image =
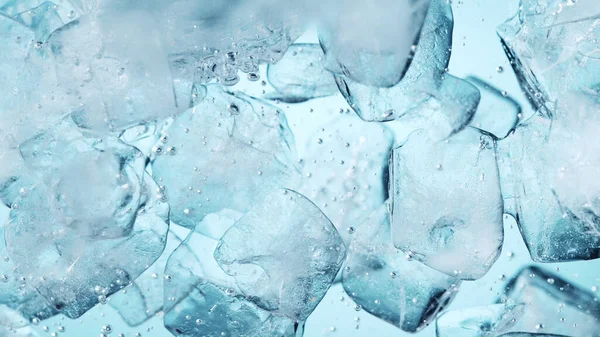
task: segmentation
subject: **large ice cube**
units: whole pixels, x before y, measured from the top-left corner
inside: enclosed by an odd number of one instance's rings
[[[509,205],[508,210],[513,210],[530,253],[533,260],[540,262],[556,262],[598,258],[600,254],[600,206],[598,202],[600,195],[600,182],[596,179],[600,156],[597,146],[597,129],[600,123],[597,109],[600,105],[600,96],[583,94],[566,94],[556,103],[558,113],[554,121],[540,116],[533,118],[517,129],[514,135],[506,140],[508,144],[503,146],[510,165],[510,175],[503,176],[511,185],[512,190],[504,192],[514,205]]]
[[[163,293],[165,278],[164,272],[167,261],[172,252],[180,245],[181,241],[177,235],[172,232],[168,232],[167,241],[164,251],[161,256],[147,269],[128,286],[124,288],[110,297],[110,305],[116,309],[127,324],[131,326],[135,326],[139,325],[155,316],[159,311],[163,309]]]
[[[159,183],[165,187],[172,209],[171,218],[173,222],[192,229],[206,214],[213,213],[226,208],[245,213],[251,206],[254,200],[259,200],[273,188],[294,186],[300,175],[296,166],[294,139],[288,127],[284,114],[273,106],[238,92],[232,93],[224,91],[220,85],[208,85],[207,96],[203,102],[178,116],[162,131],[162,136],[154,148],[154,157],[152,163],[153,174]]]
[[[415,332],[430,324],[437,314],[449,304],[458,290],[460,282],[457,278],[452,277],[432,269],[417,261],[411,259],[403,252],[393,246],[391,238],[388,205],[383,205],[364,223],[357,228],[350,245],[343,273],[343,285],[346,292],[363,309],[376,316],[406,331]]]
[[[473,128],[468,128],[444,141],[432,140],[421,130],[413,132],[405,143],[393,151],[390,167],[390,195],[393,199],[392,216],[392,233],[395,245],[418,260],[433,268],[458,278],[471,280],[480,278],[489,270],[498,257],[503,243],[503,202],[500,189],[494,139]]]
[[[579,0],[575,1],[555,0],[521,0],[518,13],[498,28],[497,32],[501,38],[506,53],[516,73],[522,88],[534,108],[546,116],[553,116],[555,107],[554,103],[564,93],[571,90],[592,91],[598,92],[600,88],[600,49],[597,42],[600,37],[600,27],[597,23],[600,10],[596,0]]]
[[[105,131],[119,131],[129,126],[175,114],[177,110],[175,104],[173,92],[173,84],[166,52],[162,45],[160,35],[150,12],[143,10],[114,10],[87,15],[54,32],[49,38],[48,47],[54,61],[59,82],[69,93],[69,101],[75,121],[83,128]]]
[[[485,308],[471,308],[448,312],[438,320],[438,337],[463,336],[498,336],[510,332],[555,334],[576,337],[595,337],[600,336],[600,303],[595,295],[587,290],[578,287],[557,275],[537,267],[529,266],[522,269],[507,285],[503,295],[497,300],[498,304]]]
[[[19,180],[21,194],[13,204],[5,231],[8,256],[13,260],[18,272],[58,311],[72,318],[78,317],[137,277],[159,257],[164,248],[168,226],[168,205],[161,201],[158,187],[145,171],[145,159],[140,152],[111,138],[99,138],[82,135],[76,128],[66,123],[19,146],[22,156],[27,164],[27,170],[23,172],[25,178]]]
[[[268,81],[277,91],[267,96],[270,99],[293,103],[301,102],[320,97],[330,96],[339,92],[334,79],[331,73],[324,68],[324,56],[321,47],[317,44],[293,44],[289,49],[285,56],[276,64],[269,64],[267,70]]]
[[[303,322],[296,323],[288,318],[260,308],[241,292],[234,278],[224,273],[212,256],[219,242],[193,230],[185,240],[173,253],[168,260],[165,272],[167,280],[164,284],[164,325],[174,336],[193,337],[215,337],[228,336],[251,337],[302,337]],[[230,226],[235,222],[235,218],[229,218],[222,214],[216,226]],[[207,216],[200,224],[204,227],[211,227],[214,218]]]
[[[452,42],[453,19],[450,4],[444,0],[432,0],[414,57],[401,81],[394,86],[387,88],[380,88],[359,83],[346,76],[336,76],[336,81],[341,92],[354,111],[365,121],[389,121],[401,118],[406,122],[420,123],[420,127],[441,128],[442,138],[465,127],[474,115],[480,98],[479,90],[471,84],[446,73],[449,61]]]
[[[362,84],[380,87],[392,87],[402,79],[411,63],[413,54],[413,45],[419,42],[419,35],[429,6],[430,0],[379,0],[367,2],[359,0],[344,0],[338,1],[325,2],[324,9],[329,9],[327,5],[336,6],[328,11],[336,15],[325,16],[325,28],[320,31],[320,39],[327,58],[327,66],[332,72],[345,75]]]
[[[387,198],[387,184],[388,162],[394,140],[394,135],[389,129],[380,124],[363,122],[355,116],[342,115],[312,135],[305,151],[303,173],[303,181],[299,192],[304,194],[319,207],[332,222],[346,243],[350,240],[349,232],[365,221]]]
[[[273,191],[257,204],[228,230],[221,239],[214,253],[215,260],[227,274],[233,277],[243,294],[263,309],[275,312],[286,316],[297,322],[303,322],[309,316],[328,290],[340,268],[346,252],[344,243],[333,225],[318,208],[303,196],[293,191],[277,189]]]

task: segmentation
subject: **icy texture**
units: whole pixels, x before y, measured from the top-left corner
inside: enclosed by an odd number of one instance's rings
[[[534,108],[544,115],[551,117],[554,113],[554,103],[565,92],[574,90],[599,92],[600,50],[597,45],[600,34],[600,27],[597,23],[600,11],[596,0],[579,0],[575,1],[557,0],[521,0],[520,10],[516,15],[498,28],[505,51],[519,79],[521,86]]]
[[[519,104],[505,93],[479,78],[475,77],[467,77],[466,79],[477,87],[481,94],[481,99],[475,115],[470,125],[480,129],[491,134],[498,139],[504,139],[515,129],[520,118],[522,109]]]
[[[132,285],[126,287],[121,291],[111,296],[109,302],[119,313],[127,324],[131,326],[136,326],[155,316],[163,307],[163,292],[165,279],[164,272],[167,261],[170,255],[181,243],[179,237],[171,232],[169,232],[165,249],[159,259],[143,273],[133,281]]]
[[[297,322],[302,322],[307,318],[321,300],[331,285],[345,257],[346,248],[336,229],[320,210],[306,198],[292,190],[275,190],[269,194],[231,227],[221,239],[214,253],[215,260],[226,273],[234,278],[242,293],[260,307],[286,316]]]
[[[390,165],[391,195],[393,199],[392,216],[392,233],[395,245],[418,260],[435,269],[462,279],[473,280],[483,276],[499,256],[503,240],[503,204],[499,182],[494,140],[475,129],[469,128],[445,141],[433,141],[421,130],[413,132],[402,146],[394,149]]]
[[[556,262],[598,258],[600,254],[600,233],[599,208],[600,184],[596,178],[600,157],[597,147],[597,131],[600,121],[597,110],[600,105],[600,96],[596,95],[568,94],[557,103],[558,116],[554,121],[538,116],[517,129],[515,134],[508,139],[508,158],[511,174],[503,178],[512,189],[503,191],[509,205],[508,210],[516,210],[515,216],[533,260],[540,262]]]
[[[165,186],[171,207],[171,218],[173,222],[192,229],[207,213],[213,213],[226,208],[245,213],[255,200],[259,200],[273,188],[294,186],[300,175],[296,166],[294,139],[288,127],[284,114],[274,107],[239,92],[231,93],[223,90],[220,85],[208,85],[206,99],[198,105],[178,116],[162,130],[160,139],[154,147],[152,166],[154,176],[159,183]]]
[[[348,244],[350,240],[349,231],[364,222],[387,198],[387,188],[388,162],[394,139],[393,133],[385,127],[379,124],[363,122],[356,117],[342,115],[326,126],[312,135],[305,152],[304,161],[302,186],[299,190],[319,207],[332,222],[344,240]]]
[[[306,101],[315,98],[335,95],[338,91],[334,78],[324,67],[323,62],[324,56],[321,47],[317,44],[293,44],[289,49],[285,56],[276,64],[270,64],[267,69],[268,82],[275,88],[277,92],[269,95],[269,99],[292,103],[296,103]]]
[[[504,334],[498,337],[569,337],[564,335],[560,335],[541,333],[525,333],[518,332],[514,333],[510,333]]]
[[[159,200],[158,187],[144,171],[145,159],[139,151],[109,138],[102,139],[83,135],[69,124],[65,123],[20,145],[21,154],[27,166],[22,178],[13,183],[20,193],[13,205],[5,230],[7,253],[17,268],[17,272],[47,300],[52,304],[53,309],[73,318],[79,317],[93,306],[137,277],[160,256],[164,248],[168,226],[168,205]],[[83,185],[87,193],[80,193]]]
[[[446,73],[449,60],[452,41],[453,20],[450,4],[443,0],[433,0],[431,4],[414,58],[401,81],[394,86],[387,88],[380,88],[359,83],[348,77],[336,76],[338,86],[348,103],[359,116],[366,121],[389,121],[401,118],[406,122],[417,123],[420,127],[439,128],[443,137],[462,129],[468,124],[475,112],[480,98],[479,90],[471,84]]]
[[[438,337],[455,336],[497,336],[510,332],[555,334],[576,337],[595,337],[600,336],[600,303],[593,293],[575,286],[557,275],[536,267],[531,266],[523,269],[508,283],[504,292],[496,305],[491,306],[487,309],[479,308],[471,308],[448,312],[438,320]]]
[[[172,80],[167,57],[154,21],[146,10],[113,10],[85,16],[53,33],[49,38],[48,47],[54,61],[60,85],[68,91],[70,104],[75,121],[83,128],[105,131],[119,131],[127,127],[147,121],[166,117],[177,112],[173,92]]]
[[[328,27],[321,29],[319,37],[327,58],[326,63],[329,70],[335,73],[344,75],[362,84],[380,87],[391,87],[398,83],[404,75],[411,63],[413,54],[413,45],[419,41],[419,34],[429,6],[429,0],[402,1],[388,0],[378,0],[371,2],[366,2],[359,0],[347,0],[331,3],[336,5],[336,15],[327,23]]]
[[[296,324],[288,318],[271,313],[258,307],[240,291],[234,278],[224,273],[213,257],[213,252],[219,243],[193,230],[181,245],[173,253],[168,260],[165,272],[166,281],[164,294],[165,312],[164,320],[165,326],[174,336],[191,337],[215,337],[228,336],[251,337],[301,337],[303,323]],[[231,225],[236,221],[232,218],[221,217],[222,225]],[[212,226],[211,219],[208,215],[200,225],[206,227]]]
[[[391,240],[389,215],[387,205],[383,205],[364,223],[359,226],[353,235],[343,273],[343,285],[346,292],[355,302],[368,312],[406,331],[415,332],[430,324],[437,314],[448,305],[458,290],[460,281],[430,268],[417,261],[409,259],[405,253],[395,248]]]

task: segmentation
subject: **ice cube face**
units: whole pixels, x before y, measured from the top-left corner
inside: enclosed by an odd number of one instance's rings
[[[508,202],[513,204],[509,208],[514,211],[532,259],[539,262],[561,262],[575,260],[595,259],[599,257],[600,247],[599,223],[596,215],[600,212],[598,208],[598,194],[600,187],[594,178],[600,159],[597,154],[595,130],[599,124],[597,109],[600,105],[597,95],[578,94],[570,93],[556,103],[559,115],[553,121],[543,117],[533,118],[521,127],[517,128],[516,133],[507,142],[506,159],[510,164],[511,177],[507,175],[506,180],[512,183],[511,190],[504,191]]]
[[[17,268],[18,273],[52,305],[52,310],[73,318],[79,317],[92,307],[136,278],[158,258],[164,249],[168,227],[169,206],[161,200],[158,187],[145,171],[145,159],[139,151],[110,138],[86,137],[70,124],[66,123],[23,144],[19,149],[26,164],[22,178],[15,182],[21,192],[13,204],[5,230],[7,253]],[[86,194],[80,194],[81,186],[86,186]],[[123,259],[126,255],[136,259]]]
[[[271,192],[242,217],[223,235],[214,253],[214,258],[225,273],[233,277],[243,294],[252,300],[261,308],[282,314],[297,322],[303,322],[310,314],[321,300],[333,282],[340,268],[346,253],[346,247],[336,229],[320,210],[305,197],[293,191],[285,189]]]
[[[276,93],[270,94],[269,99],[292,103],[296,103],[306,101],[315,98],[330,96],[338,92],[337,86],[331,73],[326,70],[324,64],[324,55],[321,47],[317,44],[299,44],[290,45],[289,51],[277,64],[269,64],[267,70],[267,75],[269,83],[276,89]]]
[[[320,40],[327,57],[326,64],[332,72],[345,75],[362,84],[377,87],[392,87],[400,81],[406,72],[412,60],[413,52],[413,46],[419,39],[419,34],[429,6],[430,0],[403,1],[378,0],[370,3],[354,0],[344,0],[340,2],[332,2],[336,7],[336,15],[328,20],[320,33]]]
[[[570,91],[598,91],[598,73],[600,69],[599,52],[597,41],[600,35],[600,28],[597,23],[597,17],[600,13],[595,0],[572,1],[554,0],[522,0],[519,12],[512,18],[498,28],[498,33],[501,38],[506,53],[519,79],[521,86],[534,108],[544,115],[550,117],[554,115],[554,103],[564,93]]]
[[[368,218],[370,214],[380,207],[387,198],[388,189],[387,184],[388,162],[394,140],[393,131],[382,125],[363,122],[354,116],[341,115],[311,136],[305,151],[302,183],[299,190],[319,207],[334,225],[346,243],[350,241],[350,233]]]
[[[161,137],[153,149],[152,171],[155,178],[163,186],[172,208],[171,217],[172,221],[182,226],[193,228],[207,214],[217,212],[226,208],[241,212],[249,211],[255,198],[260,198],[273,189],[279,187],[293,187],[297,182],[300,175],[296,165],[294,139],[288,127],[284,114],[274,107],[261,101],[238,92],[234,93],[227,92],[217,85],[208,85],[206,98],[201,103],[179,115],[167,124],[161,132]],[[244,170],[247,174],[240,174],[240,170]]]
[[[503,243],[503,201],[501,196],[494,140],[475,129],[469,128],[444,141],[433,140],[422,130],[414,131],[403,145],[393,150],[390,165],[390,195],[392,199],[392,234],[395,246],[427,265],[446,274],[469,280],[478,279],[486,273],[498,257]]]
[[[192,231],[178,248],[170,255],[165,269],[164,298],[164,325],[174,336],[199,337],[219,337],[225,335],[245,337],[259,337],[263,336],[284,337],[302,336],[303,323],[297,323],[286,317],[264,310],[252,302],[240,289],[235,278],[225,273],[213,256],[215,250],[219,244],[219,241],[200,234],[196,231]],[[208,216],[198,225],[204,228],[213,226],[229,227],[235,223],[237,217],[229,217],[222,212],[219,217]],[[215,219],[220,223],[214,224]]]
[[[537,267],[531,266],[524,268],[514,277],[507,284],[504,292],[495,305],[484,308],[470,308],[447,312],[437,321],[438,337],[453,336],[498,336],[508,333],[527,333],[534,334],[542,332],[551,335],[582,337],[587,336],[600,336],[600,305],[593,293],[572,284],[557,275]]]
[[[347,294],[363,309],[381,319],[396,326],[405,331],[416,332],[430,324],[438,313],[444,309],[451,301],[458,290],[460,280],[430,268],[411,258],[404,252],[394,247],[391,238],[388,205],[383,205],[365,222],[360,225],[352,235],[352,239],[343,271],[343,286]]]

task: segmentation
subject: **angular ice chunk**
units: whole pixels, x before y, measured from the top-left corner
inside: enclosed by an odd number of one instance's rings
[[[192,229],[206,214],[213,213],[226,208],[245,213],[251,206],[254,200],[259,200],[273,188],[294,186],[300,175],[296,166],[294,140],[283,113],[272,106],[238,92],[233,94],[223,90],[220,85],[208,85],[206,99],[193,108],[179,115],[162,131],[162,135],[154,148],[154,157],[152,162],[153,176],[164,186],[172,207],[171,218],[173,222]]]
[[[234,278],[224,273],[213,257],[213,253],[219,242],[193,231],[173,253],[168,260],[165,272],[167,280],[164,284],[164,325],[174,336],[191,337],[218,337],[222,336],[259,337],[267,336],[286,337],[302,336],[303,322],[296,323],[288,318],[272,313],[260,308],[250,301],[239,289]],[[223,226],[232,225],[236,219],[223,216],[221,220]],[[211,219],[208,215],[201,224],[205,227],[211,227]]]
[[[411,1],[379,0],[372,2],[366,2],[359,0],[348,0],[344,1],[333,1],[329,4],[336,6],[329,12],[335,15],[325,17],[327,28],[320,30],[320,40],[327,57],[327,66],[332,72],[345,75],[362,84],[380,87],[391,87],[398,83],[402,78],[411,64],[413,53],[413,45],[418,43],[420,32],[429,6],[430,0],[421,0]]]
[[[167,261],[172,252],[180,245],[181,241],[177,235],[169,232],[165,248],[161,256],[129,286],[125,287],[122,291],[118,292],[110,297],[110,305],[116,309],[127,324],[131,326],[136,326],[155,316],[163,307],[163,293],[165,278],[164,272]]]
[[[600,37],[600,27],[597,23],[600,11],[596,0],[580,0],[574,1],[552,0],[521,0],[520,10],[516,15],[499,27],[497,31],[502,40],[504,48],[522,87],[533,107],[545,116],[553,116],[555,107],[554,103],[564,93],[571,90],[592,91],[598,92],[600,88],[600,49],[597,42]]]
[[[276,92],[269,95],[269,99],[292,103],[303,102],[311,99],[333,95],[339,92],[334,79],[331,73],[326,70],[323,63],[324,56],[321,47],[317,44],[295,44],[289,47],[287,54],[277,63],[268,65],[267,74],[269,83],[276,89]]]
[[[482,277],[491,267],[498,257],[503,243],[503,202],[500,189],[494,139],[473,128],[468,128],[444,141],[431,140],[422,130],[414,131],[405,143],[393,151],[390,167],[390,195],[393,199],[392,216],[392,233],[395,246],[401,249],[428,266],[461,279],[473,280]]]
[[[88,137],[80,134],[74,126],[61,126],[48,133],[40,135],[20,146],[21,153],[28,166],[24,179],[20,180],[22,192],[13,205],[5,231],[8,256],[13,260],[18,271],[56,310],[72,318],[79,317],[92,307],[136,278],[158,258],[164,249],[168,227],[169,206],[161,201],[158,187],[145,171],[145,158],[140,152],[111,138]]]
[[[0,95],[0,103],[6,99],[6,96],[11,95],[11,91],[15,86],[18,79],[25,66],[25,60],[29,52],[30,48],[34,45],[35,39],[33,31],[11,18],[0,14],[0,44],[3,48],[0,48],[0,87],[5,88]],[[0,111],[4,115],[7,113],[4,111]]]
[[[120,131],[127,127],[175,114],[177,110],[175,104],[173,92],[173,84],[166,52],[163,48],[153,17],[145,10],[115,10],[86,16],[54,32],[48,40],[49,50],[55,63],[60,85],[69,90],[70,103],[75,121],[83,128],[104,131]]]
[[[480,93],[472,84],[447,74],[446,69],[449,63],[452,40],[453,19],[450,4],[444,0],[432,0],[420,41],[412,61],[401,81],[393,87],[381,88],[365,85],[343,76],[336,76],[336,81],[341,92],[354,111],[365,121],[389,121],[401,118],[405,121],[415,121],[422,127],[441,128],[442,138],[462,129],[468,124],[475,112],[480,98]]]
[[[233,277],[243,294],[261,308],[284,315],[297,322],[302,322],[309,316],[328,290],[340,268],[346,252],[344,243],[333,225],[318,208],[302,195],[290,190],[274,190],[240,219],[222,237],[214,253],[215,260],[227,274]]]
[[[578,287],[563,279],[559,276],[534,266],[529,266],[522,269],[514,278],[509,281],[503,294],[495,305],[484,308],[471,308],[451,311],[441,317],[438,321],[438,337],[455,336],[499,336],[505,333],[543,333],[553,335],[562,335],[576,337],[595,337],[600,336],[600,303],[593,293]]]
[[[408,332],[416,332],[430,324],[437,314],[449,304],[458,290],[461,281],[430,268],[417,261],[409,259],[406,254],[393,246],[391,239],[389,214],[387,205],[383,205],[364,223],[357,228],[350,245],[343,273],[343,285],[346,292],[355,302],[368,312]]]
[[[519,104],[505,93],[479,78],[470,76],[465,79],[475,85],[479,90],[481,94],[481,99],[477,111],[470,124],[472,126],[494,135],[498,139],[504,139],[515,129],[519,121],[522,110]]]
[[[600,158],[597,143],[597,131],[600,121],[597,109],[600,105],[600,95],[566,94],[556,103],[559,116],[552,120],[542,117],[533,118],[517,129],[514,135],[506,140],[507,154],[512,178],[503,175],[503,180],[510,180],[512,190],[503,192],[512,199],[508,208],[516,211],[514,214],[533,260],[539,262],[560,262],[573,260],[592,259],[600,257],[600,206],[598,202],[600,195],[600,182],[596,179]]]
[[[34,8],[29,9],[14,16],[15,19],[31,29],[35,32],[36,43],[45,43],[52,32],[62,27],[71,20],[67,18],[68,21],[63,21],[63,17],[61,17],[60,12],[65,12],[60,6],[52,2],[44,2]]]
[[[350,240],[349,232],[365,221],[387,198],[387,188],[388,160],[394,140],[394,135],[389,129],[380,124],[363,122],[355,116],[347,116],[343,115],[311,136],[304,155],[303,181],[299,192],[306,196],[319,207],[332,222],[346,243]]]

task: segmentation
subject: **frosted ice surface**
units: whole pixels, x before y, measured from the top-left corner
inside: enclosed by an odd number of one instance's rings
[[[292,45],[282,59],[277,64],[269,64],[267,70],[267,75],[269,83],[276,89],[276,92],[269,95],[268,98],[274,100],[279,100],[285,102],[296,103],[306,101],[315,98],[330,96],[339,92],[334,79],[331,73],[324,68],[324,55],[321,47],[317,44],[299,44]]]
[[[522,88],[535,109],[547,116],[553,116],[555,107],[554,103],[563,93],[573,90],[595,92],[599,91],[600,49],[597,42],[600,37],[600,26],[596,23],[600,15],[600,8],[595,0],[564,1],[560,0],[521,0],[521,5],[518,13],[498,28],[498,33],[501,38],[507,55],[519,79]]]
[[[501,197],[494,139],[473,128],[468,128],[444,141],[433,140],[420,130],[413,132],[405,143],[393,151],[390,167],[390,195],[393,201],[392,214],[392,233],[395,246],[412,255],[416,259],[435,269],[462,279],[472,280],[482,277],[491,267],[498,257],[503,243],[503,201]]]
[[[261,308],[284,315],[297,322],[302,322],[310,315],[332,284],[341,266],[346,253],[345,245],[335,228],[320,210],[305,197],[293,191],[279,189],[271,192],[233,225],[222,237],[214,253],[215,260],[226,273],[234,278],[242,293]]]
[[[387,198],[387,188],[388,160],[394,140],[394,136],[391,130],[382,125],[373,123],[366,123],[353,116],[342,115],[312,135],[305,151],[302,186],[299,190],[320,208],[335,226],[346,244],[350,241],[349,231],[363,223]]]
[[[383,205],[364,223],[360,225],[352,236],[352,242],[349,247],[348,254],[343,273],[343,285],[346,292],[362,309],[400,328],[405,331],[414,332],[418,331],[430,324],[438,313],[450,303],[457,291],[460,283],[458,279],[434,270],[415,260],[410,260],[407,254],[393,246],[390,231],[390,215],[387,209],[388,205]]]
[[[429,0],[402,1],[386,0],[379,0],[368,2],[357,0],[334,1],[336,15],[331,17],[320,32],[320,40],[327,57],[326,62],[328,69],[335,73],[344,75],[360,83],[377,87],[391,87],[397,84],[402,78],[411,64],[413,53],[413,45],[419,43],[419,34],[429,6]]]
[[[137,277],[159,257],[164,248],[168,226],[169,205],[161,201],[158,187],[145,171],[145,159],[140,152],[113,139],[89,137],[78,132],[76,128],[68,124],[59,126],[48,133],[41,134],[20,146],[21,154],[28,168],[22,174],[26,177],[18,181],[20,194],[12,206],[8,223],[4,227],[8,255],[17,267],[16,271],[48,301],[52,304],[53,309],[72,318],[78,317]],[[86,186],[86,193],[81,193],[81,186]]]
[[[241,292],[234,278],[224,273],[213,257],[213,253],[219,242],[193,230],[185,240],[173,253],[168,260],[165,272],[167,279],[164,290],[164,325],[174,336],[197,337],[221,337],[223,333],[227,336],[252,337],[302,337],[303,323],[296,323],[288,318],[272,313],[257,306]],[[221,214],[219,226],[230,226],[236,221],[233,219]],[[214,218],[207,216],[200,224],[204,227],[211,227]]]
[[[466,337],[495,337],[500,335],[507,331],[513,320],[515,321],[522,316],[525,309],[525,304],[491,304],[493,305],[471,307],[447,311],[438,318],[436,324],[436,337],[453,337],[457,336]]]
[[[255,200],[259,200],[273,188],[294,186],[300,177],[295,156],[294,139],[283,113],[273,106],[239,92],[231,93],[223,90],[220,85],[208,85],[207,98],[196,106],[179,115],[161,130],[161,136],[153,150],[152,168],[154,176],[160,185],[164,185],[171,207],[171,218],[173,222],[192,229],[206,214],[213,213],[226,208],[240,212],[247,212]]]
[[[503,191],[507,198],[508,210],[513,211],[533,260],[540,262],[556,262],[598,258],[600,254],[600,223],[598,219],[600,212],[598,201],[600,186],[596,178],[600,159],[597,148],[597,129],[600,122],[597,112],[600,102],[598,95],[576,94],[566,94],[556,104],[558,113],[554,121],[543,117],[534,117],[516,131],[514,135],[506,140],[509,144],[503,145],[506,160],[510,165],[510,173],[502,176],[511,190]]]

